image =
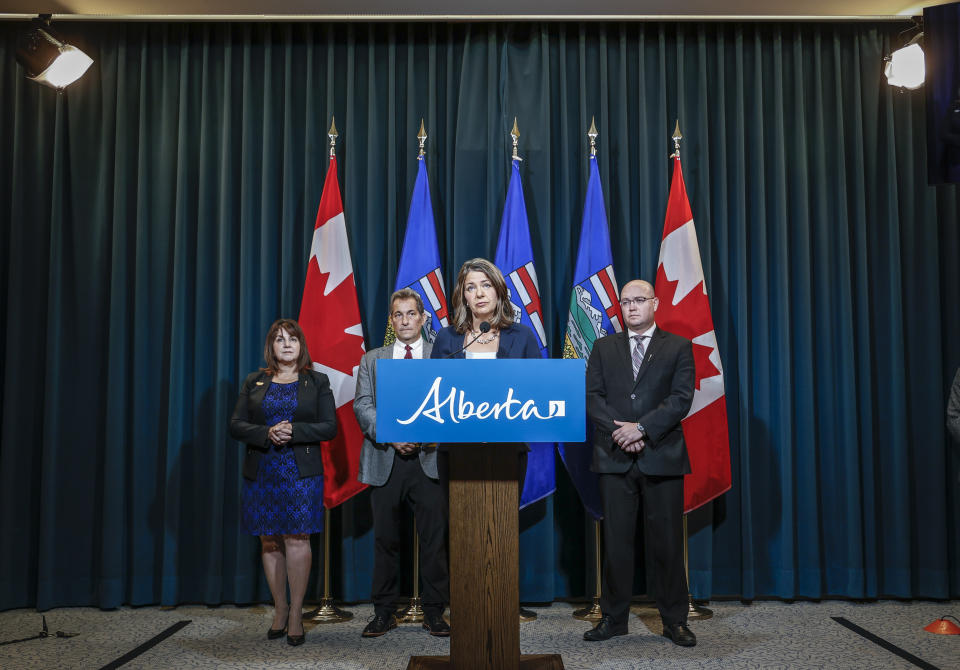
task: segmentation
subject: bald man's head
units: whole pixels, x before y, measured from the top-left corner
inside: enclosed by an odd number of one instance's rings
[[[636,279],[628,282],[623,286],[620,296],[621,309],[625,325],[629,330],[639,334],[648,330],[654,323],[654,314],[658,306],[658,301],[655,295],[653,286],[648,281]]]

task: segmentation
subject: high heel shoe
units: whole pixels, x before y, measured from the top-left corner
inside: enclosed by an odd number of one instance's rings
[[[305,633],[298,635],[293,635],[288,633],[286,637],[287,644],[291,646],[299,646],[305,643]]]
[[[273,640],[278,639],[284,636],[287,631],[286,627],[282,629],[276,629],[270,628],[267,633],[267,640]]]

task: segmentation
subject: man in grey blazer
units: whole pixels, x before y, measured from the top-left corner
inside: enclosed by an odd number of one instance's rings
[[[627,633],[634,567],[634,539],[639,503],[642,496],[648,552],[655,564],[654,594],[663,624],[663,634],[680,646],[695,646],[696,638],[687,626],[688,595],[683,556],[683,475],[692,472],[680,423],[691,407],[695,381],[695,367],[691,341],[656,327],[654,316],[658,303],[652,284],[635,279],[622,288],[620,302],[626,331],[597,339],[590,354],[586,374],[587,412],[594,426],[592,470],[598,473],[604,512],[604,562],[600,606],[604,615],[595,628],[583,634],[586,641],[601,641]]]
[[[447,523],[445,499],[438,478],[436,448],[412,443],[379,443],[376,439],[376,362],[385,358],[429,359],[432,345],[422,337],[422,328],[428,318],[420,294],[406,287],[391,295],[389,317],[397,338],[394,344],[375,349],[365,354],[360,362],[354,405],[354,411],[364,435],[359,468],[359,481],[370,485],[375,539],[375,559],[372,587],[375,615],[362,632],[362,637],[377,637],[396,627],[395,606],[398,595],[398,562],[401,539],[399,535],[401,509],[404,504],[413,510],[420,542],[420,557],[423,588],[424,628],[433,636],[448,637],[451,630],[442,615],[449,598],[449,581],[445,537]],[[417,365],[410,364],[413,375]]]

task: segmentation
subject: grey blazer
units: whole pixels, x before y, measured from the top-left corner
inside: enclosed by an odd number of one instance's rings
[[[363,356],[360,363],[354,402],[354,412],[364,436],[360,459],[358,481],[373,486],[383,486],[387,481],[391,473],[396,452],[390,444],[381,444],[376,441],[376,363],[379,359],[392,358],[393,344],[372,350]],[[425,474],[432,479],[438,479],[436,456],[436,446],[422,447],[419,453],[420,464]],[[424,339],[422,357],[430,358],[432,345]]]

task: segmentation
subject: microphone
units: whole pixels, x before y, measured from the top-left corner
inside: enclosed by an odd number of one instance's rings
[[[459,349],[447,355],[445,358],[450,358],[462,352],[471,345],[484,334],[491,330],[490,324],[486,321],[482,321],[479,325],[479,331],[481,332]]]

